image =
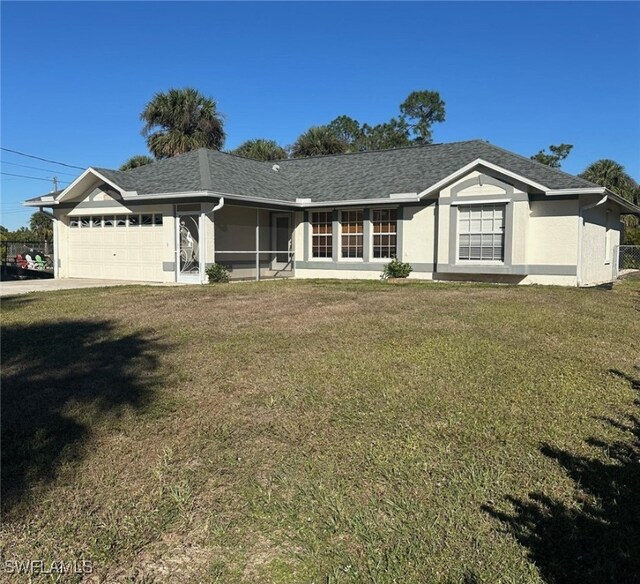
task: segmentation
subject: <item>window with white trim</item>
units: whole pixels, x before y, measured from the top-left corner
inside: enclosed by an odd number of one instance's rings
[[[312,241],[312,258],[332,258],[333,237],[332,224],[332,211],[322,211],[320,212],[311,212]]]
[[[359,209],[357,210],[345,210],[341,211],[341,258],[363,258],[363,241],[364,233],[363,210]]]
[[[397,213],[396,209],[372,209],[373,238],[373,258],[383,258],[388,259],[396,257],[397,249]]]
[[[478,204],[476,205],[462,205],[458,207],[458,259],[462,261],[483,261],[504,262],[504,223],[506,206],[502,204]]]

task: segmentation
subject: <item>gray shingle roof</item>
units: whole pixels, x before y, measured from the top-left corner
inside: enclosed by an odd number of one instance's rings
[[[313,202],[364,199],[386,198],[392,193],[421,192],[477,159],[481,158],[543,185],[549,189],[592,188],[598,185],[478,140],[464,142],[420,146],[397,149],[277,161],[280,171],[273,171],[274,162],[260,162],[216,151],[203,149],[127,171],[96,169],[119,186],[139,194],[174,193],[204,190],[261,198],[294,201],[298,198],[310,198]]]

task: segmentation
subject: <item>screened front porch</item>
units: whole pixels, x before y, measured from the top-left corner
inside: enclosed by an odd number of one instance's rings
[[[214,250],[215,262],[225,266],[229,271],[231,280],[255,280],[292,277],[294,273],[294,261],[293,234],[295,217],[293,212],[274,209],[243,206],[226,205],[215,213],[214,222],[215,237]]]

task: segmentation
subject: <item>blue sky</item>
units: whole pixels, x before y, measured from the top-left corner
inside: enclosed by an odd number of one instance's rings
[[[174,87],[193,86],[216,99],[224,115],[229,150],[248,138],[267,137],[287,145],[311,125],[326,123],[342,113],[373,125],[397,114],[400,102],[414,89],[438,90],[445,101],[447,121],[434,127],[434,141],[443,142],[480,138],[527,156],[551,144],[567,142],[576,146],[562,168],[575,174],[597,158],[612,158],[623,164],[636,179],[640,179],[640,4],[631,2],[503,3],[358,3],[60,2],[2,2],[2,146],[75,165],[116,167],[132,155],[146,152],[138,114],[155,92]],[[50,190],[48,182],[2,176],[3,224],[12,229],[27,223],[30,210],[19,211],[21,200]],[[2,152],[2,172],[50,178],[57,169],[60,180],[73,180],[73,170]],[[51,170],[20,168],[17,163]]]

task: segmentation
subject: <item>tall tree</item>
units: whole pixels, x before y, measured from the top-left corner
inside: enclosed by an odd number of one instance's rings
[[[119,168],[120,171],[124,171],[129,170],[143,166],[147,165],[154,162],[154,160],[152,157],[145,155],[135,155],[123,163]]]
[[[167,93],[158,92],[145,107],[140,117],[144,124],[142,134],[146,137],[149,150],[157,158],[167,158],[200,148],[221,149],[224,143],[225,136],[221,114],[217,111],[217,104],[214,99],[206,97],[198,91],[192,88],[170,89]]]
[[[47,215],[41,211],[37,211],[30,216],[29,228],[34,237],[39,240],[46,240],[51,241],[53,238],[53,228],[52,219]]]
[[[266,161],[270,161],[286,159],[288,155],[287,151],[273,140],[259,139],[253,139],[245,142],[230,153],[257,160]]]
[[[633,202],[639,187],[632,178],[626,173],[624,168],[621,164],[609,159],[601,159],[591,164],[581,173],[578,176],[611,190]]]
[[[566,159],[570,153],[574,145],[564,143],[557,145],[549,145],[549,154],[544,149],[539,151],[539,152],[531,157],[531,159],[554,168],[560,168],[562,161]]]
[[[412,142],[409,135],[409,129],[408,125],[403,118],[393,118],[387,122],[373,126],[363,125],[362,149],[367,150],[382,150],[410,146]]]
[[[348,151],[349,147],[347,143],[336,136],[335,133],[326,126],[314,126],[298,137],[292,148],[292,157],[297,158],[313,156],[344,153]]]
[[[414,142],[421,144],[428,144],[432,142],[432,133],[431,126],[437,122],[443,122],[445,119],[445,103],[442,99],[437,91],[422,90],[412,92],[400,106],[401,116],[408,126],[411,132]]]
[[[364,135],[363,128],[357,120],[345,115],[341,115],[336,118],[326,126],[342,141],[349,145],[349,151],[358,151],[364,147],[363,142]]]

